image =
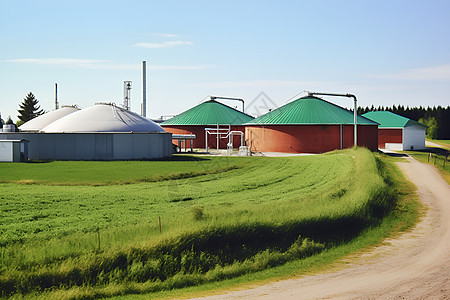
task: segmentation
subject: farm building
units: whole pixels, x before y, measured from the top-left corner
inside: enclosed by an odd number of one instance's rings
[[[352,112],[322,99],[310,96],[300,98],[255,119],[245,124],[247,145],[252,151],[265,152],[306,153],[321,153],[353,146],[354,142],[354,116]],[[377,123],[358,115],[357,120],[357,142],[359,146],[363,146],[375,151],[378,147]]]
[[[232,137],[232,142],[234,147],[241,147],[241,135],[237,132],[242,132],[242,140],[245,129],[243,124],[253,119],[253,117],[214,100],[208,100],[195,106],[160,124],[166,131],[178,135],[186,135],[193,134],[197,137],[193,141],[193,148],[207,148],[205,147],[226,149],[230,139],[230,134],[234,133]],[[190,141],[187,141],[187,147],[190,147]],[[206,146],[206,138],[208,142]]]
[[[157,124],[130,111],[108,103],[99,103],[93,106],[64,115],[60,113],[60,117],[38,130],[38,126],[34,127],[34,132],[5,132],[0,134],[0,140],[29,140],[28,155],[30,160],[119,160],[150,159],[170,157],[172,153],[171,134],[166,132]],[[26,122],[20,127],[31,128]],[[42,115],[41,121],[46,118]]]
[[[405,117],[393,113],[388,111],[376,111],[374,112],[369,112],[363,115],[363,116],[380,124],[378,130],[378,147],[383,149],[402,150],[425,149],[425,133],[427,126]]]

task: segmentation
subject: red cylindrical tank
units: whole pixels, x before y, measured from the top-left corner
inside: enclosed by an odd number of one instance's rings
[[[246,126],[246,137],[247,145],[250,146],[252,151],[267,152],[302,153],[322,153],[338,149],[347,148],[353,146],[354,140],[353,125],[266,125],[262,126],[252,125]],[[358,146],[363,146],[373,151],[378,150],[378,129],[376,125],[358,125]]]

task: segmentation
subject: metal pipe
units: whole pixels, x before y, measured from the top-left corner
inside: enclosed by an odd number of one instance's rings
[[[222,97],[210,96],[211,101],[212,100],[219,99],[228,100],[232,100],[241,101],[242,103],[242,112],[246,112],[244,110],[244,100],[240,98],[224,97]]]
[[[206,152],[208,152],[208,135],[209,133],[207,128],[205,128],[205,140],[206,138],[205,142],[206,148]]]
[[[55,109],[56,111],[59,107],[58,99],[57,88],[57,83],[55,83]]]
[[[146,108],[147,110],[146,103],[146,61],[142,61],[142,78],[143,82],[142,91],[142,101],[141,112],[141,116],[146,117]]]
[[[227,136],[229,139],[229,144],[233,144],[233,136],[234,134],[242,136],[241,137],[241,142],[240,146],[243,146],[243,142],[244,134],[242,131],[230,131]]]
[[[355,95],[351,94],[342,94],[328,93],[312,92],[308,92],[308,96],[320,95],[325,96],[333,96],[344,97],[353,98],[354,100],[354,146],[357,146],[357,99]]]

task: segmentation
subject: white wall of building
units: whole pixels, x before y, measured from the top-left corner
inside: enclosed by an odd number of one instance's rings
[[[412,125],[414,126],[408,126],[403,128],[403,149],[401,150],[410,150],[425,149],[425,132],[426,128],[422,126],[416,125]]]
[[[28,160],[28,141],[9,139],[11,140],[0,140],[0,162],[19,162]]]
[[[158,159],[172,156],[172,133],[161,133],[4,133],[0,134],[0,139],[25,139],[29,141],[28,150],[28,156],[30,160],[135,160]]]
[[[390,150],[396,150],[400,151],[403,150],[403,144],[401,143],[385,143],[385,149]]]
[[[13,160],[13,143],[11,142],[0,141],[0,162],[12,162]]]

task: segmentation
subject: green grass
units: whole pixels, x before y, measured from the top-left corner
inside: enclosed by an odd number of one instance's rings
[[[37,164],[30,176],[23,164],[9,164],[9,176],[4,175],[0,189],[0,287],[1,295],[32,295],[43,292],[55,298],[103,297],[133,293],[146,293],[201,284],[214,286],[215,282],[242,276],[257,276],[291,265],[296,261],[306,261],[329,252],[341,245],[354,243],[356,237],[366,234],[376,227],[380,229],[393,214],[388,214],[396,205],[396,193],[386,165],[366,149],[340,151],[316,156],[279,158],[212,158],[200,161],[186,158],[170,162],[60,162]],[[392,220],[380,236],[386,236],[396,225]],[[36,184],[20,184],[29,179]],[[64,174],[69,167],[73,175]],[[162,232],[158,231],[160,217]],[[82,178],[71,179],[74,174]],[[44,175],[40,178],[40,166]],[[370,245],[367,241],[360,245]]]
[[[432,142],[440,145],[447,149],[450,149],[450,140],[442,140],[426,139]]]
[[[450,140],[433,140],[439,142],[439,143],[443,143],[447,145],[450,145]]]
[[[0,163],[0,183],[13,183],[36,184],[59,185],[105,185],[126,184],[176,179],[223,171],[247,163],[243,160],[232,157],[214,157],[213,159],[205,157],[197,157],[178,155],[172,159],[167,161],[162,160],[158,161],[111,161],[107,162],[95,161],[60,161],[38,162],[24,164],[8,163]]]

